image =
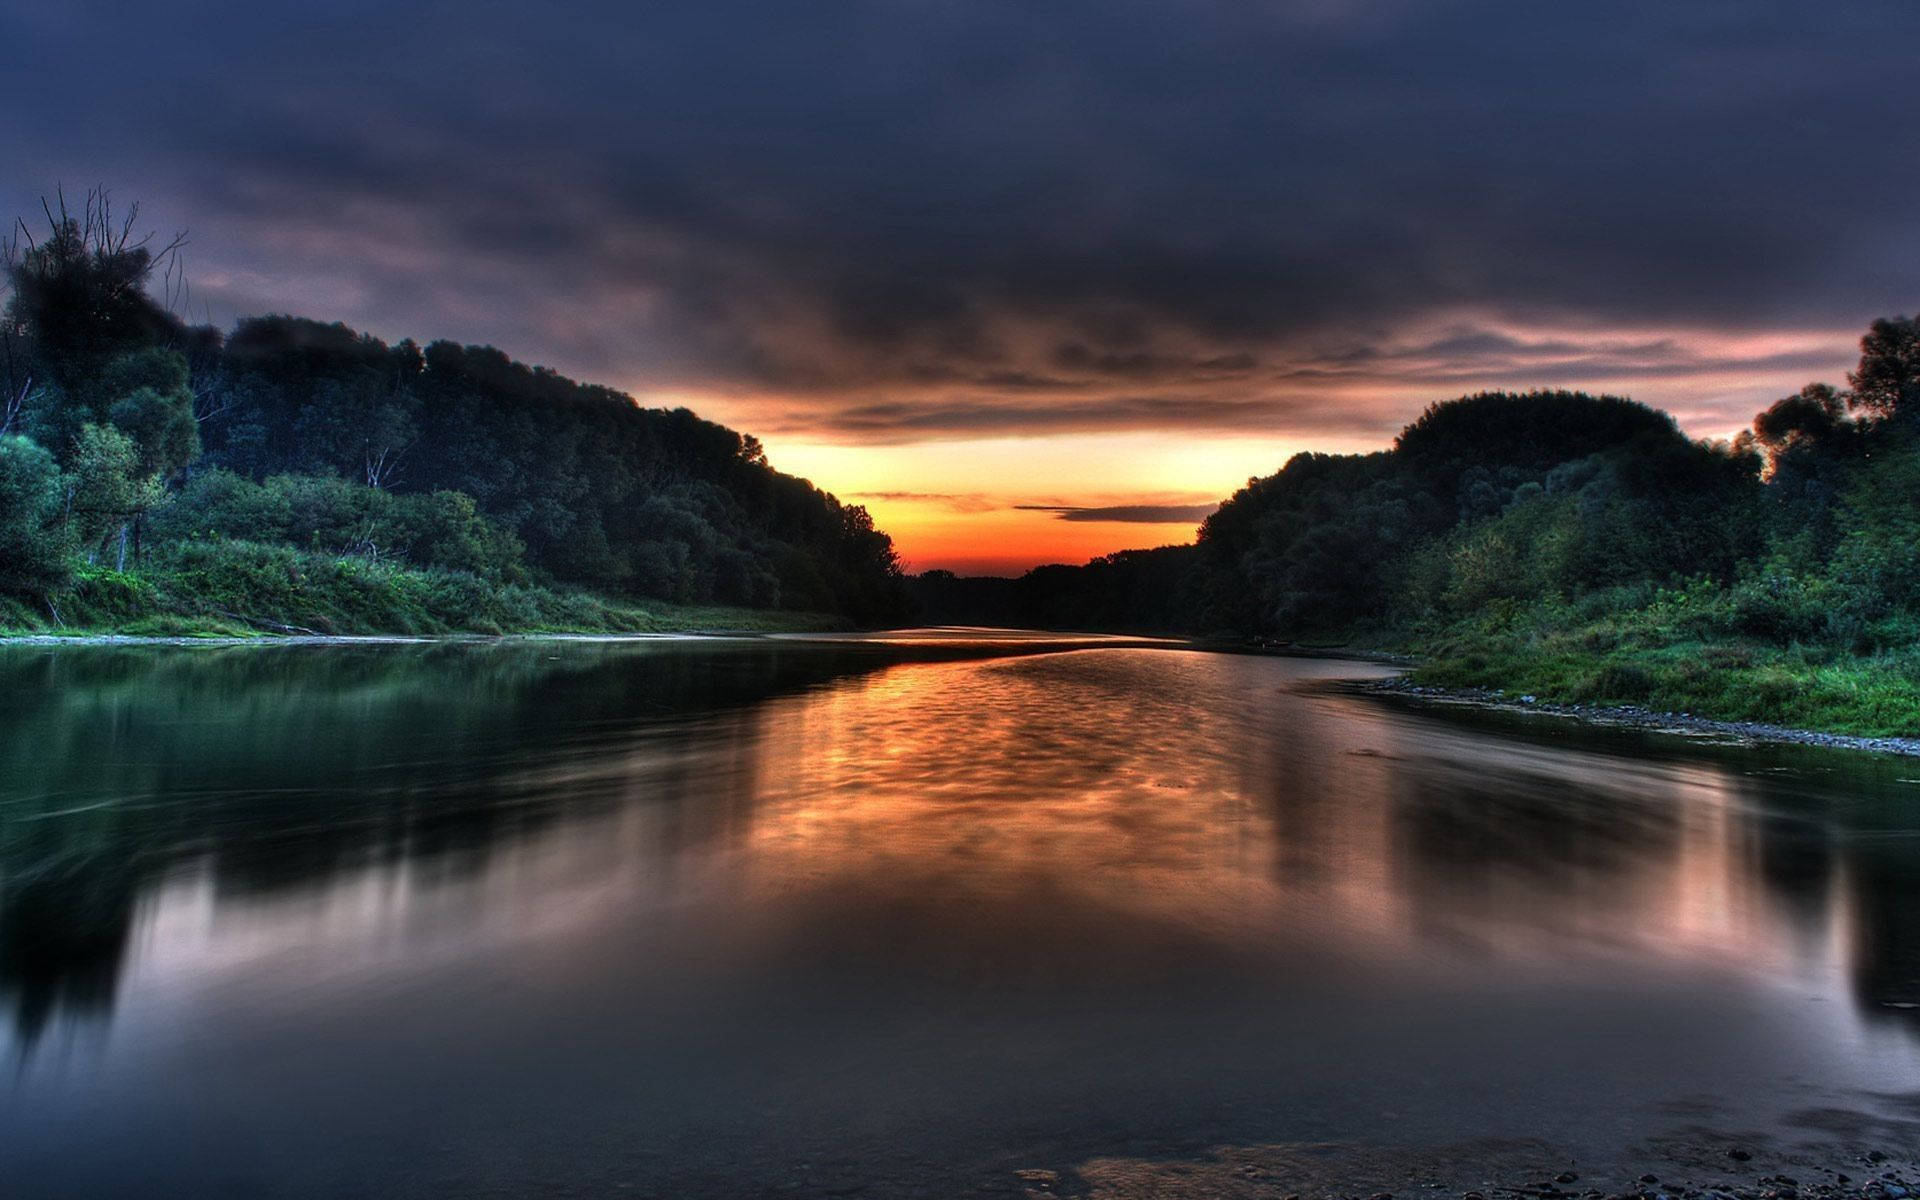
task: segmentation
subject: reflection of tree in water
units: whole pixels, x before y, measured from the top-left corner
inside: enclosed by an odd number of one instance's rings
[[[1854,889],[1852,976],[1857,1002],[1869,1015],[1899,1020],[1920,1030],[1920,862],[1906,838],[1896,842],[1863,845],[1853,858],[1850,874]]]
[[[751,758],[751,727],[717,716],[903,660],[979,653],[942,647],[802,646],[776,643],[636,646],[557,643],[147,651],[103,648],[0,652],[0,1004],[11,1008],[18,1041],[30,1045],[55,1017],[110,1012],[142,898],[162,875],[188,863],[208,868],[216,895],[230,899],[325,885],[357,870],[404,861],[442,879],[482,873],[502,847],[556,819],[635,800],[666,805],[662,837],[684,847],[719,838],[740,819],[713,775]],[[1573,920],[1616,913],[1683,868],[1686,798],[1640,778],[1581,772],[1568,755],[1538,747],[1508,759],[1486,738],[1400,747],[1394,756],[1324,765],[1326,779],[1299,772],[1321,760],[1298,746],[1329,735],[1304,726],[1261,727],[1272,753],[1262,758],[1289,881],[1308,884],[1337,869],[1345,843],[1325,840],[1371,798],[1381,799],[1389,867],[1422,926],[1452,935],[1489,923],[1554,935]],[[1850,882],[1850,965],[1858,1004],[1876,1016],[1919,1024],[1920,991],[1920,845],[1903,836],[1912,822],[1893,785],[1866,764],[1799,790],[1746,775],[1742,803],[1724,805],[1725,869],[1747,879],[1770,921],[1816,943],[1832,935],[1835,881]],[[1724,774],[1732,779],[1765,759],[1746,756]]]
[[[136,892],[135,876],[121,864],[103,860],[71,870],[0,884],[0,998],[12,1001],[18,1041],[30,1047],[56,1012],[103,1015],[111,1009],[130,932]]]
[[[1781,812],[1757,811],[1746,816],[1758,841],[1758,872],[1770,900],[1806,928],[1824,928],[1828,925],[1839,852],[1825,823]]]
[[[1496,919],[1548,930],[1578,909],[1628,903],[1676,872],[1703,867],[1683,854],[1685,796],[1652,790],[1627,780],[1581,782],[1577,777],[1506,769],[1485,746],[1473,761],[1428,760],[1394,776],[1395,851],[1403,883],[1424,898],[1414,915],[1428,926]],[[1920,840],[1914,839],[1912,807],[1883,761],[1808,757],[1799,751],[1731,752],[1721,778],[1737,788],[1742,802],[1726,806],[1726,823],[1715,832],[1727,852],[1720,862],[1764,908],[1748,918],[1807,954],[1820,951],[1834,935],[1838,882],[1847,883],[1847,960],[1856,1004],[1868,1017],[1898,1021],[1920,1031]]]
[[[1471,758],[1422,757],[1392,779],[1394,869],[1402,887],[1422,900],[1409,913],[1421,926],[1456,937],[1483,932],[1490,925],[1554,935],[1591,919],[1596,912],[1631,908],[1641,902],[1648,872],[1670,870],[1680,848],[1679,796],[1626,790],[1599,779],[1583,780],[1576,772],[1556,773],[1526,759],[1504,763],[1490,741]]]
[[[64,648],[55,653],[0,653],[0,813],[0,1003],[11,1003],[19,1041],[29,1045],[58,1013],[103,1014],[111,1009],[139,898],[160,873],[187,860],[207,862],[220,895],[254,895],[321,885],[347,871],[405,860],[447,873],[480,872],[497,846],[557,817],[626,799],[618,773],[554,787],[542,770],[599,754],[621,754],[646,732],[668,730],[673,751],[740,734],[737,726],[703,719],[884,665],[896,657],[859,647],[828,649],[767,644],[624,645],[520,644],[410,647],[286,647],[160,651]],[[698,795],[697,780],[666,775],[660,800]],[[689,819],[681,836],[701,837],[699,820]]]
[[[1920,1033],[1920,905],[1920,840],[1916,836],[1912,789],[1900,777],[1912,773],[1911,762],[1877,756],[1821,756],[1818,769],[1795,771],[1806,760],[1783,751],[1779,756],[1789,769],[1782,778],[1763,774],[1754,781],[1758,812],[1752,817],[1761,835],[1760,870],[1776,903],[1792,907],[1829,929],[1834,925],[1830,909],[1836,880],[1846,881],[1845,952],[1856,1007],[1869,1019],[1895,1021]]]
[[[1709,798],[1658,785],[1656,775],[1588,776],[1542,772],[1503,763],[1490,741],[1473,758],[1427,757],[1391,778],[1395,866],[1401,885],[1421,900],[1410,913],[1423,927],[1456,936],[1486,931],[1491,924],[1561,934],[1595,911],[1623,910],[1672,891],[1688,871],[1722,871],[1739,905],[1728,936],[1773,938],[1777,948],[1810,958],[1824,953],[1836,931],[1837,883],[1850,883],[1847,959],[1856,1002],[1866,1014],[1920,1026],[1920,844],[1910,837],[1911,809],[1892,802],[1885,766],[1868,761],[1810,768],[1788,751],[1755,753],[1730,761],[1719,777],[1737,803],[1714,804],[1724,820],[1687,823],[1687,804]],[[1777,757],[1789,765],[1778,780],[1755,769]],[[1659,912],[1649,909],[1636,924],[1651,934]]]

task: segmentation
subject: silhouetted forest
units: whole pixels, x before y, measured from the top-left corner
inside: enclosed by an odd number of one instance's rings
[[[613,389],[580,383],[485,347],[385,342],[342,325],[279,315],[243,319],[229,332],[184,323],[169,311],[177,243],[157,247],[136,234],[137,210],[117,218],[105,193],[92,193],[78,212],[50,205],[43,228],[22,223],[6,251],[7,300],[0,349],[0,592],[57,611],[62,596],[97,611],[146,578],[183,579],[240,607],[263,595],[284,611],[289,587],[374,590],[403,574],[425,622],[470,608],[482,593],[526,600],[526,623],[567,619],[537,588],[558,583],[609,596],[838,614],[862,624],[899,620],[907,602],[891,543],[864,511],[769,466],[757,440],[683,410],[646,409]],[[346,559],[357,574],[336,579],[333,566]]]
[[[1563,391],[1477,394],[1431,406],[1384,451],[1365,455],[1298,454],[1274,475],[1251,480],[1204,522],[1194,545],[1110,554],[1080,567],[1044,566],[1016,580],[962,579],[932,571],[913,581],[927,616],[946,622],[1217,635],[1285,642],[1353,643],[1413,651],[1426,660],[1428,680],[1532,691],[1567,699],[1659,704],[1698,711],[1885,732],[1920,732],[1920,357],[1920,321],[1903,317],[1874,321],[1845,387],[1814,383],[1760,412],[1749,430],[1726,442],[1690,440],[1666,414],[1624,398]]]
[[[1290,639],[1336,639],[1379,619],[1400,620],[1441,610],[1475,610],[1498,598],[1520,599],[1641,581],[1707,576],[1729,580],[1764,547],[1770,518],[1759,443],[1707,444],[1688,440],[1667,415],[1626,399],[1571,392],[1486,393],[1434,405],[1400,434],[1392,449],[1365,455],[1298,454],[1273,476],[1252,480],[1204,521],[1195,544],[1118,552],[1077,567],[1045,565],[1017,579],[964,579],[929,571],[914,583],[928,613],[958,621],[989,619],[1044,626],[1244,635]]]

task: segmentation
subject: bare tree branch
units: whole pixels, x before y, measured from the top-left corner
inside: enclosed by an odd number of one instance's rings
[[[0,393],[0,436],[11,434],[30,403],[38,397],[39,391],[30,375],[25,375],[16,385],[10,380],[5,392]]]
[[[225,414],[235,408],[238,402],[238,396],[227,387],[224,378],[216,377],[208,378],[196,377],[191,384],[194,397],[194,416],[197,423],[203,423]]]
[[[369,442],[363,457],[366,485],[377,490],[397,480],[401,460],[411,446],[374,445]]]

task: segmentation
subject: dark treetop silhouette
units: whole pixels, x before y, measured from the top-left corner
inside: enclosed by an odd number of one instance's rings
[[[282,595],[289,577],[317,589],[330,560],[430,573],[419,624],[458,624],[475,591],[555,581],[616,595],[832,613],[866,624],[899,618],[905,609],[892,545],[864,512],[770,467],[756,440],[682,410],[644,410],[623,394],[516,362],[493,348],[386,343],[342,326],[279,315],[242,320],[229,335],[177,321],[145,287],[178,243],[154,250],[134,235],[136,210],[117,220],[105,192],[94,192],[77,214],[49,207],[44,235],[22,231],[7,249],[8,302],[0,342],[5,408],[0,414],[0,588],[18,598],[55,599],[79,586],[75,605],[142,582],[104,578],[98,567],[149,566],[160,582],[199,572],[194,590],[223,594],[235,605],[308,612],[325,622],[325,607]],[[554,623],[538,603],[527,614],[501,613],[498,625]]]

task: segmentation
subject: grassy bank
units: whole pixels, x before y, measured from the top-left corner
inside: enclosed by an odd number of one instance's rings
[[[747,632],[803,631],[844,628],[843,619],[818,614],[616,599],[574,589],[484,580],[471,574],[296,551],[284,547],[224,545],[216,551],[187,547],[124,572],[98,566],[81,568],[71,586],[37,604],[0,596],[0,636],[105,635],[184,637],[234,637],[288,635],[591,633],[714,631]]]
[[[1627,705],[1729,721],[1746,721],[1867,737],[1920,736],[1920,647],[1758,636],[1742,632],[1725,610],[1726,594],[1711,590],[1661,591],[1645,604],[1625,607],[1602,598],[1585,606],[1551,602],[1500,608],[1470,618],[1377,634],[1366,643],[1415,657],[1414,683],[1451,688],[1486,688],[1566,704]]]

